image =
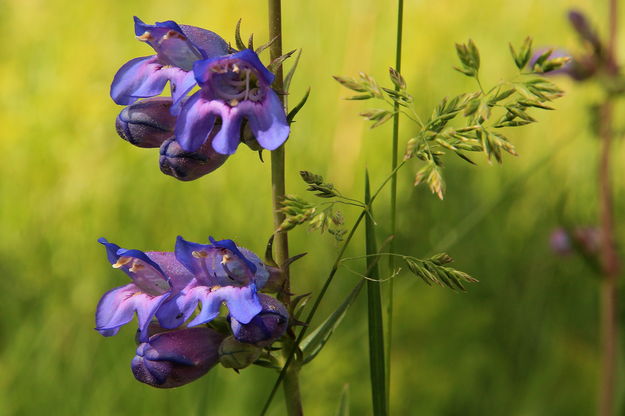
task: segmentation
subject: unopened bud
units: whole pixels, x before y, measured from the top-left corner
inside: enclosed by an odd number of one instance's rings
[[[171,388],[181,386],[193,381],[207,373],[219,360],[218,349],[223,337],[220,333],[205,327],[197,327],[159,333],[150,337],[148,342],[140,344],[137,349],[131,365],[132,371],[137,380],[158,388]]]
[[[196,152],[188,152],[183,150],[176,140],[172,138],[163,143],[160,150],[160,169],[164,173],[182,181],[189,181],[197,179],[213,171],[222,165],[227,160],[228,156],[216,152],[212,146],[212,140],[207,140]]]
[[[231,317],[231,328],[235,338],[239,341],[263,347],[269,346],[285,333],[288,325],[289,315],[285,306],[273,297],[263,294],[258,294],[262,308],[261,312],[256,315],[248,324],[242,324],[235,319]]]
[[[247,367],[257,360],[261,353],[261,348],[251,344],[243,343],[231,336],[224,339],[219,348],[219,358],[220,362],[224,367],[238,370]]]
[[[170,112],[172,102],[172,98],[156,97],[138,101],[126,107],[121,111],[116,120],[116,129],[120,137],[136,146],[144,148],[150,148],[159,147],[164,141],[173,136],[176,119]]]

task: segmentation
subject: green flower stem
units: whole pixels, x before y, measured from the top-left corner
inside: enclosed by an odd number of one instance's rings
[[[386,349],[386,401],[388,408],[387,410],[390,414],[390,388],[391,366],[392,334],[393,323],[394,281],[392,278],[389,283],[388,292],[387,318]],[[395,70],[401,74],[402,37],[403,21],[403,0],[398,0],[397,29],[396,43]],[[396,169],[398,161],[399,112],[399,104],[395,101],[394,106],[391,165],[392,170]],[[397,176],[395,173],[391,179],[390,218],[390,232],[393,237],[396,232],[396,213],[397,191]],[[395,264],[394,256],[389,256],[389,269],[393,271]],[[394,252],[394,238],[390,244],[390,253]],[[399,91],[399,87],[395,86],[395,91]]]
[[[271,152],[271,171],[274,228],[277,229],[286,217],[280,210],[285,194],[285,150],[284,145]],[[303,415],[303,410],[299,382],[299,365],[294,365],[286,372],[284,388],[286,406],[288,416],[294,416]],[[286,232],[280,232],[275,235],[274,243],[276,259],[285,276],[283,287],[277,298],[289,308],[290,303],[290,277],[287,259],[289,258],[288,237]],[[282,55],[281,0],[269,0],[268,4],[269,26],[269,38],[274,40],[270,47],[270,56],[272,61]],[[276,90],[282,92],[284,88],[282,66],[278,66],[273,86]],[[284,106],[284,94],[278,94]],[[290,350],[285,347],[285,351]]]
[[[614,231],[615,224],[611,175],[610,155],[613,138],[614,105],[612,96],[608,95],[601,107],[599,136],[601,141],[601,147],[598,171],[601,236],[601,266],[603,277],[601,284],[601,303],[600,307],[602,355],[601,377],[599,390],[598,411],[598,416],[613,416],[615,412],[615,393],[617,382],[617,374],[618,320],[617,288],[619,271],[619,262]],[[607,72],[609,77],[618,77],[618,71],[616,54],[618,21],[617,16],[617,0],[609,0],[609,36],[607,50]]]
[[[262,416],[266,414],[276,392],[283,380],[286,380],[286,375],[299,349],[299,345],[307,332],[319,306],[333,279],[338,269],[345,252],[357,229],[369,211],[369,207],[373,204],[377,197],[391,179],[404,165],[406,161],[402,161],[389,175],[380,185],[372,196],[367,206],[363,209],[352,227],[339,251],[328,276],[305,321],[302,329],[298,335],[294,345],[290,348],[284,348],[289,351],[285,363],[259,415]]]

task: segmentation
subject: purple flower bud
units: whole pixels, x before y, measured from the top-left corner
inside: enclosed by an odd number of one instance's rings
[[[261,353],[261,348],[251,344],[243,343],[230,336],[225,339],[220,345],[219,352],[220,363],[227,368],[232,368],[236,370],[242,369],[247,367],[256,361],[259,357]]]
[[[175,138],[171,138],[162,144],[160,151],[160,169],[164,173],[182,181],[189,181],[197,179],[215,170],[224,164],[229,155],[217,153],[212,146],[212,140],[207,140],[197,151],[189,152],[183,150]]]
[[[170,111],[172,104],[172,98],[156,97],[158,98],[150,98],[138,101],[126,107],[121,111],[116,120],[116,129],[120,137],[136,146],[144,148],[150,148],[159,147],[164,141],[173,136],[176,121],[176,117],[171,115]]]
[[[235,319],[231,317],[231,328],[235,338],[240,342],[252,344],[266,348],[285,333],[288,325],[289,315],[284,305],[273,297],[263,294],[258,294],[262,310],[247,324],[242,324]]]
[[[557,228],[551,233],[550,238],[550,246],[553,252],[559,255],[568,255],[571,253],[572,249],[570,238],[566,230],[562,228]]]
[[[158,388],[169,388],[178,387],[193,381],[204,375],[219,361],[218,348],[223,339],[223,335],[211,329],[203,327],[189,328],[168,332],[159,333],[150,337],[148,341],[139,345],[131,364],[132,372],[137,380]]]

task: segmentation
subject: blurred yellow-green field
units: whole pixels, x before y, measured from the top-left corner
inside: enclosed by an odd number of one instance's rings
[[[153,53],[134,38],[132,15],[149,22],[168,20],[208,28],[232,42],[236,21],[261,44],[268,39],[266,3],[247,0],[206,1],[132,1],[6,0],[0,4],[0,19],[5,39],[0,49],[0,277],[0,415],[255,415],[275,380],[274,372],[254,367],[238,373],[219,367],[195,383],[173,390],[157,390],[136,382],[128,368],[134,353],[134,323],[108,339],[93,331],[95,304],[106,290],[126,283],[126,276],[111,269],[97,238],[104,237],[127,248],[170,251],[177,235],[200,242],[210,235],[231,239],[260,254],[272,231],[269,164],[243,147],[219,170],[195,182],[182,183],[158,171],[158,150],[134,148],[117,136],[113,122],[120,109],[109,98],[110,81],[119,67],[131,58]],[[456,261],[455,266],[480,279],[465,294],[427,286],[405,272],[395,278],[396,298],[391,383],[393,415],[588,415],[594,413],[599,364],[597,279],[580,259],[554,257],[547,244],[551,230],[558,225],[557,207],[565,197],[565,217],[578,225],[595,225],[597,213],[596,163],[598,147],[590,131],[587,108],[602,96],[597,89],[562,78],[555,81],[568,93],[556,103],[557,111],[539,113],[539,123],[510,132],[521,157],[506,157],[503,165],[490,165],[480,154],[478,167],[451,158],[445,172],[448,183],[445,201],[439,201],[424,187],[412,188],[416,162],[400,172],[397,251],[419,257],[445,249]],[[375,187],[388,174],[391,124],[372,131],[358,115],[368,104],[341,99],[350,94],[330,77],[366,72],[383,81],[394,60],[396,8],[392,0],[284,1],[284,49],[303,49],[290,100],[295,103],[311,86],[311,97],[297,119],[287,146],[287,192],[302,195],[306,189],[296,173],[303,168],[323,175],[345,194],[361,199],[365,166],[369,169]],[[564,16],[571,6],[585,10],[605,36],[606,5],[591,1],[405,1],[403,71],[420,113],[426,116],[441,98],[476,88],[470,79],[451,69],[456,63],[454,44],[472,38],[481,50],[484,81],[490,84],[516,73],[507,46],[531,34],[537,44],[575,48],[576,40]],[[344,385],[349,385],[351,415],[371,415],[365,299],[361,297],[319,357],[301,372],[306,415],[333,415]],[[291,232],[292,253],[309,252],[292,269],[296,293],[318,292],[338,248],[332,237],[298,228]],[[328,315],[361,277],[342,268],[321,308],[318,320]],[[618,142],[613,150],[616,214],[625,212],[625,148]],[[375,205],[380,239],[388,234],[388,194]],[[360,255],[365,244],[359,232],[347,255]],[[401,144],[411,137],[412,125],[401,124]],[[279,394],[269,414],[285,414]],[[359,211],[344,210],[348,225]],[[625,238],[623,222],[617,221],[617,236]],[[363,269],[356,261],[349,267]]]

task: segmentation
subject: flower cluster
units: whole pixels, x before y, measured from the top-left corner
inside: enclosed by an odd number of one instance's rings
[[[252,148],[276,149],[284,143],[290,131],[285,112],[276,92],[271,87],[274,76],[261,62],[256,53],[249,49],[235,51],[218,35],[210,31],[169,21],[148,25],[135,17],[135,34],[139,40],[145,42],[155,50],[155,55],[132,59],[121,67],[115,76],[111,88],[111,97],[118,104],[126,106],[117,117],[116,128],[122,138],[139,147],[160,147],[160,167],[163,172],[183,181],[194,180],[219,168],[243,141]],[[171,97],[160,96],[169,82]],[[189,96],[196,86],[198,91]]]
[[[203,375],[223,357],[225,367],[243,368],[232,363],[232,343],[244,344],[253,359],[243,360],[247,366],[258,358],[261,348],[269,346],[285,333],[290,318],[285,306],[275,299],[258,291],[269,283],[270,278],[279,274],[276,269],[266,265],[253,253],[229,240],[216,241],[212,237],[209,244],[192,243],[178,236],[174,252],[147,252],[124,249],[104,239],[98,241],[105,246],[108,259],[112,266],[125,272],[132,282],[110,290],[101,298],[96,311],[96,330],[105,336],[115,335],[122,326],[130,322],[136,312],[138,320],[138,349],[132,363],[133,373],[138,380],[156,387],[176,387],[194,380]],[[205,325],[219,316],[222,303],[227,306],[230,330],[209,328]]]

